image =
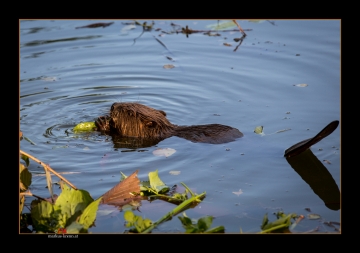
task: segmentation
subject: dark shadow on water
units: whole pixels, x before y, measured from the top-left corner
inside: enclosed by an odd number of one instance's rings
[[[317,158],[310,149],[308,149],[300,154],[294,157],[286,158],[288,162],[291,166],[301,177],[312,189],[316,195],[318,195],[324,202],[326,207],[332,210],[340,210],[340,192],[338,187],[335,181],[332,176],[326,168]]]

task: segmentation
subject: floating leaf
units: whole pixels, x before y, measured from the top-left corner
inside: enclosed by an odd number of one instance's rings
[[[82,122],[84,123],[80,123],[73,128],[74,133],[75,132],[82,131],[91,131],[95,129],[96,129],[96,127],[95,122]]]
[[[320,215],[316,214],[307,214],[309,220],[310,219],[319,219],[322,217]]]
[[[168,69],[176,68],[175,67],[175,66],[171,64],[167,64],[163,66],[163,68]]]
[[[309,85],[307,84],[295,84],[297,85],[294,84],[293,86],[301,87],[305,87]]]
[[[206,28],[209,28],[213,30],[220,30],[232,28],[237,26],[236,25],[233,21],[226,21],[228,22],[223,22],[207,25]]]
[[[170,156],[176,152],[176,150],[171,148],[169,148],[161,149],[163,148],[159,148],[153,151],[153,155],[158,156],[163,156],[167,157]]]
[[[180,171],[170,171],[169,174],[174,175],[178,175],[182,172]]]
[[[243,193],[241,189],[240,188],[238,192],[231,192],[233,193],[238,196],[239,196]]]
[[[47,81],[55,81],[58,79],[55,77],[43,77],[42,80]]]
[[[324,163],[331,164],[331,162],[327,160],[323,160]]]
[[[254,132],[257,134],[263,134],[263,126],[259,126],[255,128]]]
[[[225,46],[231,47],[231,44],[227,43],[223,43],[224,47]]]

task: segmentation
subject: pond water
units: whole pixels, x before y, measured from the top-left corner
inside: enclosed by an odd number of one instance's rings
[[[20,149],[47,163],[58,172],[79,188],[88,191],[96,199],[120,181],[120,171],[128,176],[138,169],[139,180],[146,180],[149,172],[158,170],[161,180],[170,186],[183,182],[199,194],[206,191],[206,197],[201,204],[185,212],[189,217],[197,219],[206,215],[214,216],[213,226],[224,225],[226,233],[258,233],[264,214],[268,213],[270,221],[275,219],[274,212],[281,211],[305,215],[305,219],[295,228],[295,232],[304,232],[316,229],[320,232],[334,232],[333,228],[326,226],[323,221],[340,221],[340,207],[329,208],[324,199],[314,188],[323,186],[311,182],[284,157],[284,150],[296,143],[314,136],[329,123],[340,118],[340,20],[284,20],[264,21],[238,20],[247,35],[243,41],[233,41],[242,36],[235,25],[206,36],[203,31],[187,35],[172,32],[187,26],[194,30],[211,30],[218,20],[155,20],[153,29],[144,31],[142,27],[133,25],[131,20],[21,20],[20,25],[20,129],[31,142],[21,139]],[[76,134],[71,131],[77,123],[91,121],[107,113],[114,102],[137,102],[165,111],[170,122],[179,125],[195,125],[217,123],[232,126],[244,133],[244,137],[225,144],[194,143],[178,137],[167,138],[155,146],[126,152],[128,149],[114,146],[111,137],[95,132]],[[340,178],[340,126],[329,136],[311,147],[312,152],[341,191]],[[125,231],[123,213],[110,206],[100,206],[95,224],[89,231],[93,233],[121,233]],[[173,205],[158,200],[151,202],[143,201],[138,214],[155,221],[172,209]],[[32,161],[28,169],[34,174],[31,187],[31,193],[45,197],[49,196],[42,167]],[[179,220],[175,218],[156,228],[152,233],[175,233],[184,231]],[[158,148],[172,148],[177,152],[168,157],[154,156],[152,152]],[[76,29],[96,22],[115,22],[106,27]],[[308,163],[304,169],[310,173],[309,178],[319,178]],[[256,126],[264,126],[264,135],[254,134]],[[321,219],[313,220],[306,218],[309,213],[319,214]],[[170,70],[163,67],[169,64],[174,65]],[[170,171],[180,171],[174,176]],[[27,205],[33,198],[27,198]]]

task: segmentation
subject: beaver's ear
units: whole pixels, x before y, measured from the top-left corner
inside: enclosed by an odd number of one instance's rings
[[[166,113],[164,111],[160,110],[157,110],[164,115],[165,117],[166,115]]]
[[[157,126],[155,125],[157,124],[153,121],[149,121],[145,122],[145,125],[150,128]]]

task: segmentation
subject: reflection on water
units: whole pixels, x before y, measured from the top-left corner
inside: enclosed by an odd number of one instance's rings
[[[288,162],[291,166],[311,188],[317,196],[318,196],[322,199],[327,207],[332,210],[340,210],[340,192],[338,187],[335,181],[332,176],[326,168],[317,158],[310,149],[309,149],[304,152],[296,156],[286,158]]]
[[[99,38],[102,36],[86,36],[84,37],[80,37],[66,38],[55,40],[41,40],[33,41],[26,43],[22,45],[19,46],[21,47],[36,46],[44,44],[47,44],[59,42],[73,41],[82,40],[86,40]]]

